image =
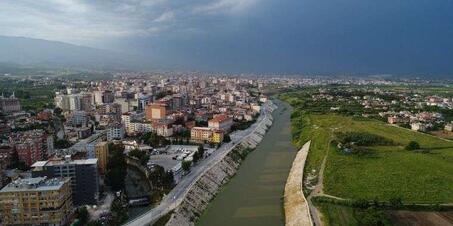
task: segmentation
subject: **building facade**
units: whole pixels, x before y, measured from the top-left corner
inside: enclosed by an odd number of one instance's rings
[[[71,194],[70,180],[67,178],[58,178],[48,179],[45,177],[35,177],[37,178],[19,179],[12,182],[0,190],[0,209],[3,225],[64,225],[68,224],[73,212],[73,208]]]
[[[100,142],[95,145],[95,156],[98,160],[98,165],[100,174],[105,174],[108,162],[109,151],[108,146],[108,142]]]
[[[76,160],[72,160],[70,156],[67,156],[63,159],[59,159],[44,161],[39,161],[32,165],[32,177],[39,177],[46,176],[49,178],[60,178],[62,177],[71,179],[70,183],[72,188],[73,200],[75,205],[84,205],[88,204],[92,205],[97,204],[99,196],[99,184],[98,161],[97,159]]]

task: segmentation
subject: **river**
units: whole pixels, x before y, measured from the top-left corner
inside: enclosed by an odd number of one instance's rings
[[[249,154],[240,167],[237,173],[228,184],[224,186],[199,219],[197,226],[229,226],[233,225],[238,226],[273,226],[284,225],[283,197],[286,180],[294,158],[296,154],[296,149],[291,143],[290,116],[292,108],[286,103],[276,100],[273,102],[279,106],[273,113],[274,121],[272,126],[266,134],[263,140],[252,153]]]

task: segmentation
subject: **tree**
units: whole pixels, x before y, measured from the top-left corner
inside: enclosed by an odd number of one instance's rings
[[[400,197],[392,197],[394,198],[390,198],[389,201],[390,205],[395,208],[401,207],[403,205],[402,198]]]
[[[134,149],[128,153],[130,157],[134,157],[136,158],[140,161],[141,165],[146,166],[150,158],[148,154],[144,151],[142,151],[138,149]]]
[[[54,113],[56,116],[60,116],[62,114],[63,110],[61,108],[57,107],[54,109]]]
[[[128,213],[127,209],[123,206],[123,202],[121,198],[117,197],[112,201],[111,208],[110,210],[112,214],[112,218],[109,223],[109,225],[114,225],[114,226],[123,224],[128,218]]]
[[[88,222],[89,218],[89,212],[88,212],[86,207],[84,206],[79,208],[78,208],[76,212],[76,215],[79,220],[80,224],[80,225],[84,225]]]
[[[356,218],[359,224],[359,225],[380,226],[389,225],[389,221],[384,212],[375,208],[376,207],[370,207],[364,210],[356,210],[354,213],[354,218]]]
[[[198,162],[198,161],[200,158],[199,152],[197,150],[193,155],[193,162]]]
[[[61,139],[63,140],[55,140],[54,143],[54,147],[58,149],[62,149],[71,147],[72,144],[67,140],[65,139]]]
[[[223,141],[227,143],[229,143],[231,140],[230,136],[228,135],[230,134],[226,134],[224,137],[224,140]]]
[[[198,152],[200,158],[203,158],[205,151],[203,145],[199,145],[198,148],[197,152]]]
[[[94,221],[91,221],[87,223],[87,226],[103,226],[102,222],[98,220]]]
[[[414,141],[410,141],[408,145],[406,145],[405,149],[408,150],[416,150],[420,149],[420,146],[418,142]]]
[[[120,144],[110,144],[109,147],[110,153],[109,162],[107,166],[107,170],[106,177],[107,184],[111,186],[114,191],[123,190],[125,186],[125,180],[127,172],[127,166],[125,158],[123,153],[124,149],[124,146]]]
[[[186,160],[183,161],[181,166],[184,171],[187,172],[190,170],[190,167],[192,163],[191,161],[184,161]]]
[[[158,134],[151,132],[147,132],[149,133],[145,133],[141,138],[142,141],[147,144],[154,147],[157,147],[166,145],[170,143],[165,137],[157,135]]]
[[[153,169],[150,173],[150,180],[154,188],[155,187],[161,187],[165,189],[170,189],[173,187],[174,183],[173,173],[170,171],[166,172],[164,168],[163,167],[159,165],[155,165]]]

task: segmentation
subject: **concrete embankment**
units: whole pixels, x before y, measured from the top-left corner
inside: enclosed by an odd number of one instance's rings
[[[294,161],[287,180],[285,187],[284,199],[285,221],[285,226],[314,226],[310,215],[310,211],[308,203],[304,195],[303,190],[303,175],[305,162],[307,158],[311,140],[310,142],[309,140],[299,151]]]
[[[196,221],[208,205],[218,192],[222,185],[226,184],[236,173],[241,163],[247,154],[259,144],[263,138],[267,130],[272,124],[272,115],[268,112],[266,116],[254,130],[254,131],[244,138],[240,143],[231,148],[227,154],[219,161],[211,167],[194,183],[181,203],[174,211],[170,219],[166,225],[169,226],[194,225]],[[272,111],[277,107],[271,104],[270,111]]]

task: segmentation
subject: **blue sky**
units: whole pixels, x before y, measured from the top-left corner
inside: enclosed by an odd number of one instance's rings
[[[449,0],[247,0],[150,0],[96,1],[46,0],[34,1],[6,0],[0,2],[0,34],[4,35],[40,38],[140,54],[149,59],[156,67],[226,72],[315,73],[416,74],[453,74],[453,1]]]

